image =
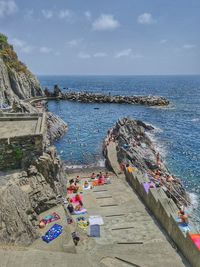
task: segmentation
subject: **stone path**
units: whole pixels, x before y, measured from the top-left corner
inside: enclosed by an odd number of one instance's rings
[[[114,175],[112,175],[112,184],[96,187],[92,190],[84,191],[83,201],[89,215],[102,215],[105,224],[101,228],[101,238],[88,238],[86,234],[82,235],[82,239],[77,248],[78,254],[87,253],[93,262],[97,262],[99,267],[101,262],[105,266],[128,266],[132,263],[132,266],[151,267],[167,267],[172,266],[174,267],[189,266],[184,263],[182,258],[173,248],[155,221],[149,214],[144,206],[126,182]],[[68,178],[73,178],[77,176],[75,173]],[[128,261],[129,263],[123,263],[123,261]]]

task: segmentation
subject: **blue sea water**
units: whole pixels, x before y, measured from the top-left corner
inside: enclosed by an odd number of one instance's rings
[[[85,165],[99,163],[102,158],[102,142],[109,128],[120,118],[127,116],[133,118],[140,119],[155,126],[157,130],[155,132],[154,138],[170,170],[175,174],[180,177],[188,190],[198,196],[200,196],[200,76],[40,76],[39,79],[44,87],[52,88],[54,84],[58,84],[61,88],[67,88],[63,91],[71,90],[76,91],[86,91],[98,93],[130,95],[159,95],[169,98],[171,105],[167,108],[155,108],[137,105],[99,104],[88,104],[63,101],[52,101],[48,104],[49,110],[55,113],[68,123],[69,129],[63,138],[56,143],[57,148],[62,159],[69,165]]]

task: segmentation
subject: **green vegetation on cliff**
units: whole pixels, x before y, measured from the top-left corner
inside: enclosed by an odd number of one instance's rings
[[[22,72],[28,74],[29,71],[28,70],[25,64],[20,61],[19,60],[16,53],[15,52],[13,48],[8,42],[8,38],[4,35],[0,33],[0,57],[2,58],[6,65],[8,69],[13,69],[17,72]]]

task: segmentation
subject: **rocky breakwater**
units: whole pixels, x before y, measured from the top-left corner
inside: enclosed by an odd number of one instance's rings
[[[45,92],[46,96],[51,97],[57,97],[61,99],[86,103],[102,103],[123,104],[137,104],[151,106],[165,106],[169,105],[169,100],[163,97],[159,96],[126,96],[116,95],[116,96],[101,94],[97,94],[85,92],[76,92],[62,93],[58,86],[54,86],[54,92],[49,92],[46,88]]]
[[[104,155],[107,156],[107,151],[106,149],[109,142],[116,142],[118,162],[122,168],[127,164],[137,168],[138,171],[149,180],[151,180],[154,185],[163,188],[168,197],[172,198],[179,208],[183,205],[187,206],[189,201],[189,197],[181,182],[178,178],[171,174],[164,163],[160,154],[156,148],[155,145],[147,134],[155,129],[150,125],[148,125],[141,121],[125,118],[118,121],[114,127],[108,132],[108,135],[105,141],[104,151]]]

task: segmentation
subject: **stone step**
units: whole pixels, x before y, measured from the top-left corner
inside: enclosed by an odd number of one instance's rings
[[[34,250],[24,251],[6,251],[0,250],[0,267],[45,267],[43,266],[53,267],[57,266],[62,267],[73,267],[81,266],[83,267],[96,266],[98,265],[94,265],[84,256],[76,254],[70,254],[59,252],[54,252]]]

